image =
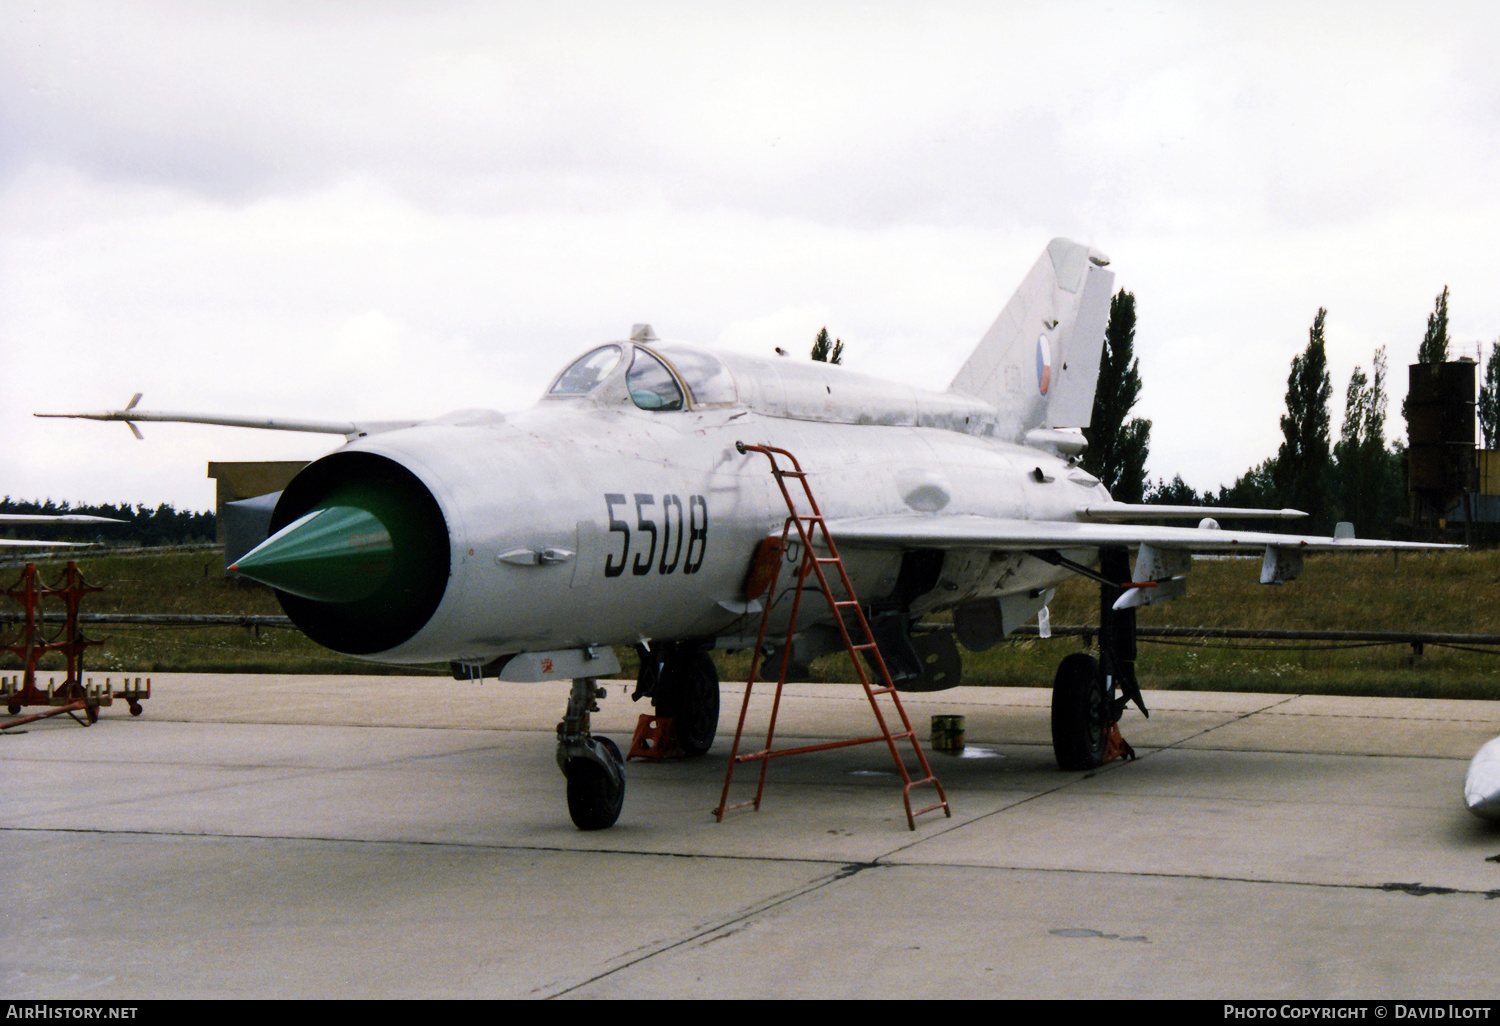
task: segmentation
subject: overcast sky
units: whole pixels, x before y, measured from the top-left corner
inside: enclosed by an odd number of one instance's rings
[[[1336,431],[1349,373],[1385,345],[1393,374],[1388,436],[1404,434],[1399,401],[1436,295],[1447,285],[1456,358],[1500,337],[1500,6],[1492,3],[705,3],[0,3],[0,348],[4,376],[0,492],[15,497],[212,507],[208,460],[312,458],[332,448],[333,437],[145,424],[141,443],[123,425],[32,419],[31,412],[121,407],[139,390],[145,408],[338,419],[428,416],[463,407],[524,408],[574,354],[649,320],[661,336],[768,354],[776,345],[804,353],[822,325],[846,342],[846,365],[943,389],[1052,236],[1071,236],[1110,255],[1118,286],[1136,294],[1143,397],[1135,413],[1153,420],[1149,474],[1214,489],[1276,452],[1288,370],[1320,305],[1325,307]]]

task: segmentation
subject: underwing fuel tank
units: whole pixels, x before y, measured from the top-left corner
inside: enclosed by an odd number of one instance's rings
[[[311,464],[286,489],[273,514],[270,538],[243,557],[230,569],[276,589],[284,610],[299,628],[320,645],[351,655],[368,655],[397,647],[415,636],[429,621],[443,599],[450,578],[450,536],[443,513],[430,491],[413,473],[394,459],[368,452],[342,451]]]
[[[1473,814],[1487,820],[1500,821],[1500,738],[1496,738],[1483,746],[1472,759],[1465,778],[1464,789],[1466,805]]]

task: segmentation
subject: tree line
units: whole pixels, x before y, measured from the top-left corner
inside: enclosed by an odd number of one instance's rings
[[[1082,462],[1121,501],[1161,504],[1300,509],[1308,514],[1307,531],[1328,534],[1338,520],[1352,522],[1358,537],[1393,538],[1406,508],[1406,449],[1404,438],[1387,439],[1388,363],[1384,346],[1374,352],[1369,373],[1355,366],[1344,394],[1344,417],[1337,441],[1332,438],[1329,404],[1333,396],[1324,337],[1327,309],[1319,308],[1309,329],[1307,347],[1292,360],[1286,391],[1286,413],[1279,419],[1283,438],[1276,454],[1239,476],[1233,484],[1198,493],[1178,476],[1150,484],[1144,469],[1149,450],[1150,420],[1128,417],[1142,386],[1133,350],[1136,316],[1134,295],[1123,290],[1113,297],[1091,427],[1084,432],[1090,443]],[[1476,408],[1486,448],[1500,447],[1500,343],[1492,344]],[[1418,351],[1417,363],[1449,362],[1448,291],[1446,286],[1437,298]],[[1402,401],[1403,420],[1408,418],[1407,403]]]
[[[215,542],[216,537],[215,513],[180,511],[170,504],[161,504],[153,509],[144,505],[118,504],[85,504],[57,503],[50,499],[41,502],[13,500],[7,495],[0,503],[0,513],[55,516],[68,514],[106,517],[124,522],[118,525],[41,526],[14,526],[5,528],[4,537],[42,538],[61,541],[103,541],[107,543],[151,546]]]

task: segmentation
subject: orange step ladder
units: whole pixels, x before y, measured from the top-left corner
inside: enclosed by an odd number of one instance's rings
[[[941,808],[948,818],[952,813],[942,787],[932,771],[898,695],[830,533],[798,460],[786,449],[741,443],[735,445],[740,453],[758,452],[766,455],[788,509],[766,596],[766,601],[720,801],[714,812],[720,822],[727,811],[748,806],[759,810],[771,759],[870,743],[886,742],[903,783],[903,800],[910,829],[915,831],[915,817]],[[774,733],[804,590],[809,576],[815,579],[829,606],[880,729],[880,734],[847,740],[773,750]],[[781,564],[794,527],[802,550],[778,678],[763,750],[739,753],[752,692],[762,660]],[[745,762],[762,763],[754,799],[732,804],[728,801],[735,766]],[[936,791],[937,801],[919,809],[912,808],[912,789],[929,785]],[[893,733],[877,699],[888,696],[903,728]],[[920,770],[917,776],[910,773],[896,741],[908,741]],[[800,483],[805,512],[800,512],[798,500],[785,481],[789,478]],[[866,663],[878,670],[879,686],[872,685]],[[792,469],[782,469],[778,456],[788,460]],[[815,546],[828,554],[816,555]],[[834,581],[843,597],[837,596]]]

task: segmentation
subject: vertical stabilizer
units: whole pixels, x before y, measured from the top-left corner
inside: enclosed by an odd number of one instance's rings
[[[1089,426],[1114,278],[1105,256],[1080,244],[1061,238],[1053,240],[950,385],[950,390],[985,400],[998,407],[1003,435],[1018,442],[1037,429],[1074,429]]]

